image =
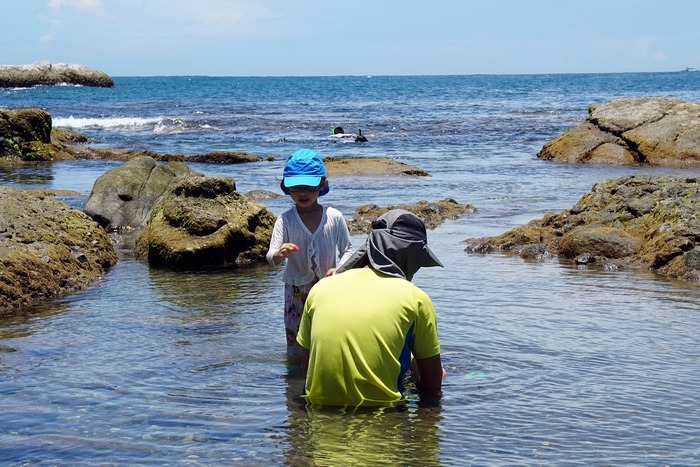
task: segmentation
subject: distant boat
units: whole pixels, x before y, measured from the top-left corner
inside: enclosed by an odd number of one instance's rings
[[[681,72],[697,72],[698,70],[694,68],[688,67],[684,68],[686,69],[681,70]]]

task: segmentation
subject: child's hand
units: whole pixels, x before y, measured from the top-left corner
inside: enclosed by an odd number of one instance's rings
[[[284,243],[277,251],[275,254],[275,258],[281,261],[286,258],[290,253],[299,251],[299,247],[292,243]]]

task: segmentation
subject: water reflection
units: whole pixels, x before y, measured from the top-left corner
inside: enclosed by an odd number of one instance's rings
[[[306,465],[329,466],[354,465],[409,465],[432,466],[440,465],[440,449],[442,410],[440,404],[433,404],[429,407],[421,405],[416,398],[409,396],[409,401],[405,406],[389,408],[363,408],[351,409],[307,407],[302,398],[304,380],[297,369],[291,369],[287,379],[287,406],[289,413],[287,420],[287,445],[284,453],[286,465]]]
[[[53,166],[52,163],[23,163],[22,165],[14,166],[4,165],[0,165],[0,184],[26,189],[30,187],[42,187],[51,186],[54,180]]]
[[[238,308],[249,306],[259,306],[261,297],[258,290],[277,285],[277,280],[273,275],[273,270],[262,265],[232,270],[198,271],[187,272],[148,268],[149,279],[153,287],[153,292],[158,294],[160,300],[169,303],[173,309],[178,309],[190,311],[209,311],[223,308],[234,311]]]

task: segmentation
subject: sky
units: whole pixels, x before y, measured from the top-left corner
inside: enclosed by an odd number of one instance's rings
[[[438,75],[586,73],[679,71],[688,67],[700,69],[700,0],[354,0],[346,2],[311,0],[0,0],[3,19],[0,29],[0,65],[21,65],[43,60],[85,65],[115,76],[160,76],[183,75],[232,76]]]

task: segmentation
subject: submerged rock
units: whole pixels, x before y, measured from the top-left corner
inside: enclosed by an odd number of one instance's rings
[[[465,205],[461,205],[456,201],[452,199],[445,199],[437,202],[431,202],[424,200],[418,202],[412,205],[396,205],[383,208],[373,204],[365,205],[358,207],[355,215],[348,223],[348,227],[351,234],[368,233],[371,229],[371,223],[383,214],[393,209],[403,209],[411,212],[417,215],[425,224],[427,229],[434,229],[447,219],[456,219],[465,214],[476,212],[476,208],[469,204]]]
[[[497,236],[466,239],[468,253],[486,253],[498,251],[509,251],[528,258],[533,258],[520,252],[538,249],[540,258],[555,257],[581,265],[596,264],[606,268],[628,265],[644,267],[669,277],[692,281],[700,281],[700,182],[695,178],[631,176],[599,182],[570,209],[557,214],[550,214]]]

